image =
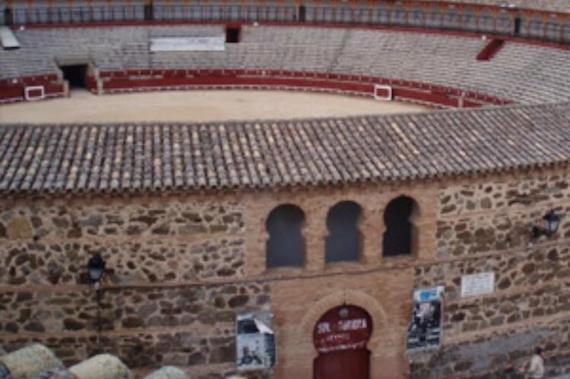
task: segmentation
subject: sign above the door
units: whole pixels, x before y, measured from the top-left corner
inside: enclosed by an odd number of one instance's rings
[[[314,332],[314,342],[315,346],[320,353],[325,353],[334,351],[353,350],[365,348],[372,332],[372,324],[371,319],[367,312],[361,308],[348,305],[335,308],[325,313],[316,325]]]

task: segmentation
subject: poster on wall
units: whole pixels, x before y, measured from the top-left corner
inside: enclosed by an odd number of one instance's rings
[[[441,338],[442,326],[442,295],[444,290],[443,286],[414,290],[414,307],[411,321],[408,328],[407,339],[407,350],[413,350],[439,346]]]
[[[0,378],[5,379],[12,379],[12,377],[10,371],[5,365],[4,363],[0,362]]]
[[[271,368],[275,363],[276,357],[276,353],[274,333],[270,326],[271,315],[267,313],[247,313],[249,314],[238,315],[237,319],[236,348],[236,362],[238,371],[242,371],[259,370]]]

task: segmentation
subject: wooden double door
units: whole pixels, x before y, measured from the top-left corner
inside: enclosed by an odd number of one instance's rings
[[[365,349],[358,349],[360,350],[342,351],[321,354],[314,360],[314,379],[370,379],[370,352]]]
[[[366,347],[372,332],[372,320],[368,313],[362,308],[350,305],[343,305],[327,311],[315,326],[313,337],[315,346],[319,354],[313,363],[314,370],[313,379],[370,379],[370,352]]]

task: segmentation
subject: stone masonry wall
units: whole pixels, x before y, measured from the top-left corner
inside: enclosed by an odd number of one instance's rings
[[[442,185],[438,195],[438,207],[435,261],[415,266],[416,288],[445,285],[443,344],[440,349],[410,353],[412,377],[425,379],[456,378],[488,378],[504,370],[510,362],[518,366],[529,358],[535,346],[541,345],[547,348],[546,366],[550,373],[562,372],[570,367],[568,335],[570,320],[570,228],[570,174],[563,170],[544,170],[540,172],[473,179]],[[461,276],[485,272],[495,272],[495,289],[491,294],[461,298]],[[535,240],[531,238],[531,230],[551,208],[563,217],[558,232],[551,237],[543,236]]]
[[[375,378],[401,379],[407,370],[403,332],[406,328],[410,311],[415,261],[432,258],[436,225],[434,215],[435,185],[427,183],[412,188],[395,185],[371,185],[241,193],[118,197],[79,197],[59,200],[9,199],[0,203],[0,250],[5,253],[0,258],[0,309],[6,316],[0,322],[0,342],[11,350],[33,340],[44,343],[70,364],[101,349],[117,355],[132,367],[143,369],[162,364],[186,365],[194,378],[217,378],[235,371],[235,314],[254,310],[266,310],[272,312],[279,359],[273,371],[248,373],[250,378],[273,377],[282,379],[310,377],[315,350],[312,340],[313,327],[323,313],[348,301],[366,307],[375,321],[371,369]],[[279,204],[297,204],[307,216],[302,230],[306,246],[305,267],[266,270],[267,215]],[[326,221],[328,210],[339,202],[348,200],[362,204],[362,214],[358,226],[363,238],[359,262],[325,263],[324,242],[329,232]],[[383,212],[389,202],[401,195],[413,196],[421,212],[413,222],[418,231],[418,244],[412,256],[382,258]],[[82,281],[88,257],[98,252],[104,256],[108,266],[99,313],[93,290]],[[390,297],[381,295],[389,288]]]
[[[466,379],[498,379],[505,378],[504,371],[506,367],[510,366],[518,368],[522,367],[529,361],[529,353],[534,346],[543,346],[547,357],[546,364],[549,375],[565,374],[570,363],[570,325],[568,318],[547,324],[538,322],[529,327],[508,330],[491,338],[485,335],[481,337],[476,337],[469,341],[445,346],[433,352],[416,353],[411,359],[412,379],[439,379],[443,378]]]
[[[100,299],[101,315],[97,320],[97,307],[92,291],[87,289],[70,292],[28,292],[24,291],[4,292],[0,294],[0,302],[2,309],[2,331],[16,333],[21,331],[36,332],[54,332],[96,330],[98,320],[103,330],[116,330],[159,327],[163,326],[178,327],[195,324],[233,329],[235,312],[266,306],[269,301],[269,285],[244,284],[242,285],[214,285],[161,288],[115,288],[104,290]]]
[[[0,207],[0,239],[3,250],[7,251],[0,273],[6,275],[8,284],[77,283],[79,274],[90,254],[100,252],[115,271],[117,281],[156,282],[196,279],[219,276],[243,276],[243,229],[242,208],[236,203],[219,204],[215,203],[199,204],[171,202],[165,206],[160,202],[138,204],[86,205],[78,201],[71,205],[63,203],[29,207],[25,205],[12,207],[5,203]]]
[[[131,241],[119,241],[99,239],[88,241],[81,239],[58,242],[28,241],[7,241],[1,245],[5,252],[0,273],[5,278],[7,284],[15,285],[34,284],[78,284],[89,255],[100,253],[113,271],[108,280],[116,284],[159,283],[174,281],[193,281],[214,278],[243,278],[244,256],[244,243],[242,237],[228,236],[218,239],[181,242],[176,240],[165,242],[158,239],[142,241],[135,239]]]
[[[565,336],[550,344],[550,337],[566,332],[570,323],[570,217],[563,217],[558,234],[531,241],[530,229],[550,208],[562,215],[570,214],[569,172],[552,169],[532,172],[401,185],[369,185],[243,194],[187,195],[46,199],[3,199],[0,207],[0,344],[11,350],[33,341],[43,342],[70,364],[102,349],[120,357],[130,366],[144,369],[163,364],[187,365],[195,378],[218,378],[235,370],[235,317],[239,313],[262,309],[273,312],[279,358],[273,374],[279,379],[310,375],[315,352],[311,337],[314,324],[325,311],[343,303],[361,304],[375,319],[371,368],[380,377],[396,371],[402,379],[410,361],[411,377],[426,379],[488,377],[501,370],[507,359],[523,360],[537,343],[548,345],[547,367],[554,373],[570,367],[570,347]],[[303,233],[307,249],[304,268],[265,269],[266,217],[276,205],[297,204],[306,215]],[[443,344],[439,349],[405,354],[405,331],[411,316],[413,288],[445,285]],[[356,201],[364,209],[358,226],[363,238],[359,261],[330,264],[324,260],[324,242],[327,235],[326,214],[331,207],[344,200]],[[382,258],[383,213],[387,203],[403,193],[415,199],[420,208],[413,222],[418,231],[418,249],[411,257]],[[492,294],[466,298],[459,296],[462,275],[494,271],[497,283]],[[93,289],[84,283],[85,267],[90,255],[100,252],[108,264],[99,311]],[[251,374],[256,378],[273,376],[268,372]]]
[[[120,198],[2,201],[0,206],[0,343],[10,351],[33,341],[43,342],[68,364],[73,364],[100,350],[118,355],[129,367],[154,367],[165,364],[196,367],[197,377],[221,377],[222,372],[231,372],[235,359],[235,314],[261,309],[270,310],[270,286],[256,281],[244,282],[245,255],[243,205],[236,201],[202,196],[181,198],[172,196],[152,199],[139,197],[128,199]],[[99,311],[95,291],[85,283],[86,266],[89,256],[99,252],[106,261],[108,270],[102,287]]]

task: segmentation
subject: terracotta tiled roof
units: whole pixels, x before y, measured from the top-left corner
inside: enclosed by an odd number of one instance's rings
[[[6,125],[0,127],[0,192],[61,192],[152,191],[297,186],[359,182],[405,180],[497,171],[570,162],[570,103],[558,104],[508,107],[388,116],[364,116],[334,119],[213,123],[209,124],[42,125],[38,126]]]

